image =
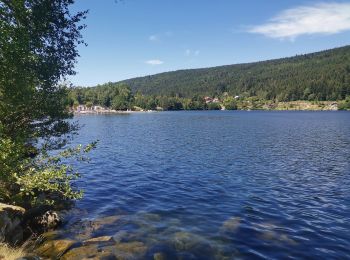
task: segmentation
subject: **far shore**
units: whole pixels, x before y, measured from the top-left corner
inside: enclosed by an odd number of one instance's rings
[[[307,111],[339,111],[338,103],[334,101],[323,101],[319,102],[303,101],[277,102],[253,103],[249,101],[243,102],[239,104],[235,110],[242,111]],[[166,111],[192,111],[190,110],[183,109],[173,110],[165,110],[158,106],[156,110],[148,110],[137,107],[133,110],[116,110],[99,106],[95,106],[87,108],[85,105],[80,105],[71,111],[76,115],[79,115],[118,114],[150,113]],[[221,104],[221,111],[226,111],[225,107]],[[210,111],[210,109],[205,109],[203,110],[191,110],[194,111]]]

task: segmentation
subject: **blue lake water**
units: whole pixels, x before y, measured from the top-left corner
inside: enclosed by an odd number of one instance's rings
[[[147,245],[147,252],[142,258],[153,259],[154,253],[161,252],[169,259],[249,259],[253,258],[278,259],[282,258],[337,259],[350,258],[350,112],[315,112],[211,111],[185,112],[176,112],[145,113],[126,115],[88,115],[75,117],[83,127],[74,142],[85,144],[96,139],[100,140],[97,149],[92,152],[90,164],[79,164],[78,168],[83,175],[77,185],[85,190],[85,198],[76,204],[76,212],[66,227],[80,221],[111,216],[119,216],[117,221],[94,231],[91,236],[110,235],[125,241],[140,241]]]

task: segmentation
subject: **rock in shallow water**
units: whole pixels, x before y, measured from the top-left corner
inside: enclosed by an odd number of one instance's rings
[[[99,230],[105,227],[105,226],[112,225],[118,222],[122,217],[122,215],[113,215],[115,216],[110,216],[98,218],[94,220],[89,220],[80,222],[73,226],[71,230],[75,235],[75,239],[81,241],[89,239],[94,236],[94,233]]]
[[[102,245],[109,244],[115,244],[115,239],[114,241],[113,237],[109,236],[102,236],[100,237],[92,238],[84,241],[83,243],[84,245],[95,244],[100,244],[98,245],[104,244]]]
[[[115,246],[116,250],[116,254],[118,259],[142,259],[142,257],[146,254],[147,250],[147,248],[144,243],[135,241],[136,242],[120,243]]]
[[[84,245],[80,247],[73,248],[67,252],[63,255],[62,260],[70,260],[93,259],[106,259],[104,260],[113,259],[123,260],[126,259],[143,259],[147,251],[147,247],[141,242],[129,242],[127,243],[121,243],[114,245],[110,246],[106,246],[96,243],[92,243],[88,245]]]
[[[196,257],[200,259],[204,258],[207,259],[211,259],[215,253],[215,251],[210,242],[199,235],[187,232],[177,232],[174,236],[172,243],[175,248],[178,252],[177,254],[179,259],[181,254],[182,255],[187,255],[189,258],[185,257],[184,259],[191,259],[193,255],[195,255]],[[188,255],[192,255],[190,258]]]
[[[229,233],[235,232],[237,231],[241,223],[241,218],[239,217],[232,217],[230,218],[224,222],[220,229],[221,232],[231,232]]]
[[[64,260],[72,260],[91,259],[99,259],[102,257],[111,256],[110,252],[105,252],[99,248],[97,244],[92,244],[88,245],[75,248],[73,248],[63,255],[61,259]]]
[[[66,239],[67,240],[55,240],[46,242],[37,249],[35,250],[37,254],[41,256],[48,257],[51,259],[56,259],[63,255],[66,252],[76,243],[75,241]]]
[[[167,258],[165,254],[161,252],[157,252],[159,253],[155,253],[153,256],[153,259],[156,260],[166,260]]]

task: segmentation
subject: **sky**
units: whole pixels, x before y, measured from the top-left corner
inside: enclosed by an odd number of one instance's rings
[[[82,34],[88,46],[78,46],[80,57],[76,66],[77,75],[68,79],[76,86],[92,86],[109,82],[116,82],[125,79],[181,69],[198,68],[258,61],[297,55],[348,45],[350,41],[350,0],[325,1],[285,0],[281,1],[271,0],[150,0],[77,0],[71,8],[72,13],[88,9],[89,13],[85,22],[87,27]]]

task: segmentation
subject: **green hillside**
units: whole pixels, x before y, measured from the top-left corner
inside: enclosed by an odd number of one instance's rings
[[[287,58],[243,64],[231,65],[199,69],[182,70],[131,79],[119,83],[125,83],[130,86],[133,92],[140,92],[146,95],[163,95],[168,96],[191,97],[195,95],[204,95],[215,96],[227,92],[231,95],[256,96],[261,99],[270,100],[276,99],[280,101],[305,100],[339,100],[343,99],[350,94],[350,46],[344,47],[303,55]]]

